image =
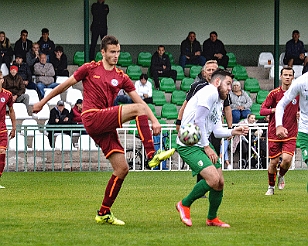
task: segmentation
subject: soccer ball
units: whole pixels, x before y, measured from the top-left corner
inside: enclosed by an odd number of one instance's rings
[[[199,142],[201,138],[201,133],[200,129],[197,125],[189,123],[183,126],[181,126],[179,131],[178,136],[181,142],[186,145],[189,146],[191,146]]]

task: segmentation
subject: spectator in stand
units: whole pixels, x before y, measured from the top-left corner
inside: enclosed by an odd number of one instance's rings
[[[92,33],[91,40],[91,44],[89,54],[90,61],[94,60],[95,58],[95,48],[97,44],[97,40],[100,35],[100,39],[104,39],[102,38],[107,35],[107,29],[108,31],[107,22],[107,16],[109,12],[109,6],[106,4],[104,4],[105,0],[98,0],[97,3],[93,3],[91,7],[91,12],[93,17],[93,21],[91,25],[90,29]]]
[[[40,61],[39,63],[35,63],[34,68],[34,73],[36,76],[36,81],[40,96],[43,98],[45,93],[43,88],[49,88],[53,89],[54,88],[59,84],[54,82],[54,80],[55,72],[52,64],[47,62],[47,58],[46,54],[42,53],[40,55]]]
[[[232,114],[233,124],[239,123],[238,122],[242,119],[246,119],[249,114],[251,113],[250,108],[252,105],[252,100],[245,91],[241,89],[241,85],[239,81],[234,81],[232,84],[232,90],[230,93],[231,104],[230,105],[232,110]]]
[[[129,96],[129,94],[128,96],[122,88],[118,93],[118,94],[114,101],[114,106],[115,106],[123,104],[129,104],[133,103],[132,99]]]
[[[199,65],[204,66],[206,60],[201,54],[201,47],[200,42],[196,40],[196,33],[192,31],[190,31],[186,39],[182,41],[181,46],[181,53],[179,61],[179,63],[183,68],[184,69],[186,64],[188,64]]]
[[[25,85],[27,89],[32,89],[37,90],[37,86],[36,85],[32,80],[32,74],[30,69],[27,63],[23,62],[23,60],[22,55],[18,54],[16,54],[15,57],[15,61],[13,61],[13,65],[17,66],[18,68],[18,76],[19,74],[22,78]]]
[[[283,62],[284,64],[290,66],[288,67],[293,67],[293,65],[302,65],[306,66],[308,62],[308,57],[304,55],[306,51],[304,45],[304,44],[300,39],[299,41],[300,34],[298,30],[294,30],[292,33],[292,39],[287,42],[286,45],[285,56]]]
[[[26,55],[26,62],[30,68],[32,75],[34,71],[34,64],[39,62],[39,57],[40,51],[39,44],[35,42],[32,45],[32,46],[31,50],[28,51]]]
[[[148,77],[147,74],[141,74],[140,79],[141,80],[136,81],[135,84],[136,91],[139,96],[147,103],[153,104],[152,91],[152,86],[151,82],[148,81]]]
[[[67,109],[66,109],[63,101],[61,100],[59,101],[58,101],[56,106],[52,109],[51,108],[49,120],[47,124],[51,126],[51,128],[54,128],[58,126],[60,128],[64,126],[62,125],[68,125],[72,124],[72,120],[71,115]],[[51,147],[54,147],[54,133],[61,133],[63,132],[64,134],[71,135],[71,131],[53,130],[47,130],[48,132],[48,136],[49,142]]]
[[[75,104],[73,108],[71,110],[71,114],[72,122],[78,124],[83,124],[82,121],[81,117],[82,109],[82,105],[83,101],[82,99],[78,99]]]
[[[61,46],[56,46],[54,53],[50,58],[50,62],[51,62],[54,68],[55,72],[55,77],[58,76],[69,76],[69,73],[67,67],[68,66],[67,57],[63,50],[63,47]]]
[[[152,76],[154,80],[156,89],[160,89],[159,77],[171,77],[174,81],[175,84],[176,82],[177,71],[171,69],[171,65],[170,61],[169,56],[165,54],[165,48],[163,45],[159,45],[157,50],[153,55],[151,59],[151,63],[150,70]]]
[[[10,64],[11,62],[13,57],[13,53],[14,53],[9,39],[6,37],[5,32],[1,31],[0,34],[0,68],[2,64],[4,62],[9,70]]]
[[[229,58],[226,54],[226,51],[223,42],[216,38],[218,37],[217,32],[213,31],[210,33],[210,37],[206,40],[204,41],[203,46],[203,56],[204,56],[206,60],[217,60],[219,66],[223,66],[226,70],[228,64]]]
[[[29,95],[25,93],[25,85],[21,76],[17,75],[18,71],[18,67],[13,65],[10,68],[10,73],[6,76],[4,76],[4,82],[2,86],[5,89],[11,92],[13,97],[13,103],[23,103],[26,105],[27,109],[29,115],[33,114],[32,113],[29,106]]]
[[[40,39],[37,43],[39,44],[40,48],[40,52],[41,52],[47,55],[47,62],[49,62],[50,56],[51,55],[53,54],[55,48],[55,44],[54,43],[49,37],[49,30],[47,28],[43,28],[42,31],[42,35]]]
[[[19,55],[21,55],[23,60],[26,61],[26,54],[31,50],[32,46],[32,41],[27,38],[28,36],[28,31],[24,29],[25,30],[22,30],[20,35],[20,39],[15,42],[14,49],[14,53],[16,57],[17,53]]]

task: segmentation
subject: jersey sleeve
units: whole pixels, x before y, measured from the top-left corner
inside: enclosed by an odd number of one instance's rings
[[[262,103],[260,111],[260,115],[262,116],[266,116],[271,114],[272,112],[272,106],[275,99],[274,98],[272,93],[270,93],[266,98],[264,102]]]
[[[123,88],[126,92],[130,92],[136,90],[135,86],[127,74],[124,74],[123,85],[122,90]]]
[[[91,67],[90,63],[86,63],[84,64],[75,71],[73,75],[74,75],[74,78],[78,81],[83,80],[88,74],[88,70],[90,65]]]

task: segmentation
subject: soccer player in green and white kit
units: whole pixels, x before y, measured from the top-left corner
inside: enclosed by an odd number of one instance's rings
[[[299,100],[300,116],[299,123],[297,140],[300,146],[302,153],[302,158],[308,166],[308,72],[307,72],[295,80],[291,85],[277,105],[275,114],[276,122],[276,134],[278,138],[283,139],[288,137],[288,133],[287,129],[283,126],[282,121],[285,109],[287,105],[299,95]],[[307,193],[308,191],[308,183],[307,185]]]
[[[181,157],[191,168],[193,176],[200,174],[203,178],[194,187],[190,194],[177,203],[176,207],[180,214],[181,221],[188,226],[192,226],[192,222],[190,216],[190,207],[194,201],[202,197],[205,193],[209,191],[209,209],[206,224],[209,226],[230,227],[230,225],[218,219],[217,212],[222,200],[223,192],[224,180],[221,167],[218,156],[213,147],[209,142],[208,138],[213,131],[216,138],[225,138],[230,136],[247,134],[249,129],[248,126],[239,126],[232,129],[223,128],[221,119],[223,106],[223,101],[227,98],[228,94],[231,90],[232,76],[228,71],[218,69],[213,74],[209,85],[199,90],[188,102],[183,114],[182,123],[183,126],[189,123],[195,124],[199,126],[201,131],[201,140],[196,144],[192,146],[186,146],[177,139],[178,151]]]

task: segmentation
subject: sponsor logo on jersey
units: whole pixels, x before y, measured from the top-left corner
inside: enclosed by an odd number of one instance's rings
[[[0,97],[2,98],[0,99],[3,104],[5,102],[5,98],[4,97]]]
[[[203,164],[202,160],[199,160],[198,163],[199,166],[203,166]]]
[[[297,104],[297,100],[295,99],[293,99],[292,102],[293,105],[296,105]]]

